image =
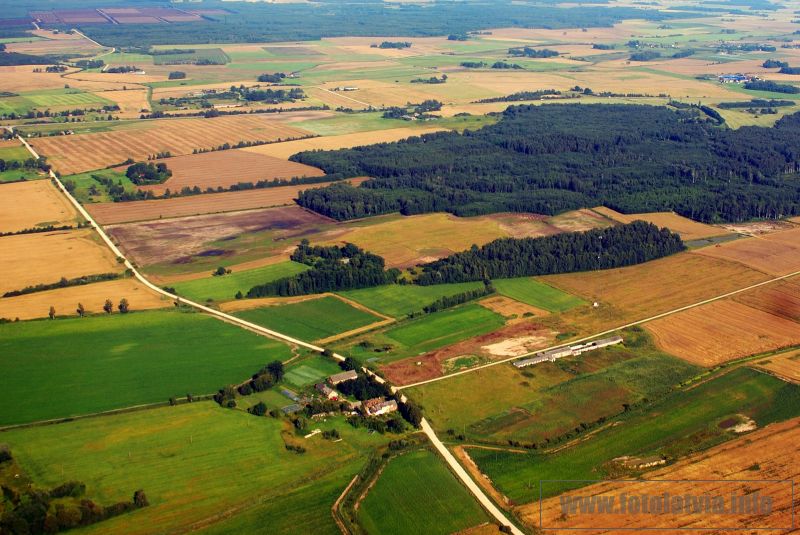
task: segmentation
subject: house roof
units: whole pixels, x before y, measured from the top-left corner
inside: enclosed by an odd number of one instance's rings
[[[356,379],[358,376],[357,372],[353,370],[343,372],[339,373],[329,376],[328,381],[332,384],[336,384],[347,381]]]

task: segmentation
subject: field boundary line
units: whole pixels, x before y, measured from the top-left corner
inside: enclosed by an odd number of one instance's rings
[[[320,86],[316,86],[316,88],[331,94],[337,96],[350,100],[357,103],[369,107],[373,107],[369,104],[353,98],[346,95],[340,94],[342,92],[335,92],[327,89]]]
[[[770,284],[798,276],[800,276],[800,270],[776,277],[691,304],[638,320],[577,339],[524,354],[494,361],[478,366],[443,376],[395,387],[399,390],[411,388],[447,379],[493,366],[525,358],[540,352],[553,350],[584,342],[613,333],[620,330],[644,324],[717,301]]]

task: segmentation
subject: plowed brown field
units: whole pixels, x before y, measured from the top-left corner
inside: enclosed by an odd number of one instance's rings
[[[78,216],[73,207],[63,195],[59,194],[49,180],[35,180],[37,181],[20,182],[0,185],[0,232],[12,232],[34,227],[50,225],[58,226],[75,223]]]
[[[122,128],[112,131],[70,136],[54,136],[31,139],[31,143],[38,152],[48,157],[50,163],[63,174],[74,174],[119,164],[129,158],[140,161],[160,152],[169,152],[174,156],[192,153],[193,149],[210,149],[226,143],[236,144],[240,141],[272,141],[305,136],[309,133],[268,115],[259,115],[220,116],[212,119],[197,118],[154,120],[138,123],[133,127]]]
[[[800,321],[800,278],[795,278],[772,284],[735,296],[735,300],[744,304],[793,321]]]
[[[71,316],[76,315],[77,303],[83,304],[87,313],[103,313],[102,307],[106,299],[111,299],[115,306],[123,297],[129,301],[131,310],[142,310],[174,306],[172,302],[160,296],[133,279],[116,280],[29,294],[11,298],[0,298],[0,318],[27,320],[47,317],[50,306],[54,307],[58,316]]]
[[[86,210],[101,224],[114,224],[177,217],[245,210],[291,204],[299,191],[324,186],[330,183],[290,186],[198,195],[183,197],[119,203],[99,203],[86,205]],[[362,182],[367,178],[351,179],[350,182],[355,184]]]
[[[764,352],[800,343],[800,324],[795,322],[731,300],[722,300],[695,308],[648,323],[644,326],[653,336],[658,346],[667,352],[700,366],[712,366],[734,359]]]
[[[160,196],[167,188],[174,192],[186,187],[199,187],[203,190],[209,187],[215,188],[220,187],[227,188],[239,182],[256,182],[260,180],[284,179],[307,176],[324,176],[324,172],[318,168],[273,157],[239,150],[228,150],[201,154],[181,156],[169,159],[167,163],[173,174],[165,183],[141,188],[152,191]]]
[[[744,528],[784,528],[793,525],[791,484],[785,483],[749,482],[745,480],[796,480],[800,474],[800,449],[796,448],[800,437],[800,417],[772,425],[683,460],[669,467],[646,473],[641,477],[648,480],[674,480],[667,483],[653,483],[635,484],[620,482],[606,482],[593,485],[564,495],[583,496],[601,495],[619,497],[621,493],[631,494],[637,491],[657,495],[667,492],[672,496],[715,494],[727,497],[734,493],[740,496],[758,490],[762,496],[771,496],[773,500],[772,512],[766,515],[706,514],[613,514],[603,513],[562,515],[561,498],[555,497],[545,500],[541,509],[538,501],[521,507],[518,511],[526,525],[550,528],[582,528],[584,533],[633,533],[646,528],[667,528],[662,533],[678,532],[676,528],[690,529],[694,528],[716,533],[721,528],[739,528],[741,533],[750,533]],[[615,529],[591,529],[601,526]],[[773,532],[787,533],[791,531],[777,530]]]
[[[761,236],[743,239],[697,250],[695,254],[735,261],[749,267],[775,275],[783,275],[800,270],[800,228],[793,229]]]
[[[0,280],[0,294],[40,283],[57,283],[62,277],[71,278],[94,274],[123,271],[122,265],[117,262],[112,252],[108,248],[101,245],[91,230],[73,230],[1,237],[0,263],[3,267],[3,276]]]

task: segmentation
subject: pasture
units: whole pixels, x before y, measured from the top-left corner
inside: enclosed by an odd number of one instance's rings
[[[645,328],[652,333],[658,345],[666,351],[695,364],[710,367],[738,358],[800,344],[800,323],[741,303],[727,298],[647,323]]]
[[[110,298],[116,305],[123,297],[129,301],[131,310],[140,311],[173,306],[172,301],[165,298],[149,289],[134,279],[127,278],[38,292],[14,297],[0,298],[0,318],[27,320],[48,317],[50,306],[54,307],[58,317],[77,317],[77,304],[82,304],[87,314],[102,314],[105,300]]]
[[[538,480],[594,480],[608,478],[610,470],[620,470],[609,461],[625,455],[638,457],[663,456],[671,461],[692,452],[701,451],[732,438],[733,433],[718,426],[723,420],[741,414],[753,419],[759,427],[798,416],[800,412],[800,386],[789,384],[768,375],[745,368],[739,368],[689,389],[678,391],[658,402],[635,410],[617,419],[622,423],[604,429],[588,439],[554,453],[516,453],[471,449],[470,454],[482,472],[488,475],[498,490],[519,504],[531,502],[539,496]],[[562,482],[549,484],[544,498],[584,485],[580,483]]]
[[[609,208],[603,207],[596,207],[595,211],[609,218],[624,224],[629,223],[635,220],[641,220],[650,222],[660,227],[665,227],[679,234],[684,241],[689,241],[723,235],[730,233],[723,228],[697,222],[674,213],[675,212],[665,212],[630,214],[623,214]]]
[[[198,187],[204,191],[209,187],[215,189],[221,187],[226,189],[238,183],[278,179],[290,179],[294,177],[306,177],[323,176],[324,172],[314,167],[267,156],[245,152],[240,150],[229,150],[200,154],[178,156],[170,159],[167,163],[173,174],[167,181],[162,184],[141,187],[141,189],[152,191],[157,195],[161,195],[168,189],[173,192],[179,192],[185,187],[191,188]]]
[[[56,283],[63,277],[68,279],[89,275],[111,272],[122,272],[124,267],[118,263],[110,250],[100,244],[99,239],[91,230],[71,230],[9,236],[1,238],[3,246],[0,250],[0,265],[4,265],[4,275],[0,283],[0,294],[38,284]]]
[[[16,460],[38,484],[52,487],[68,480],[78,480],[87,484],[87,495],[104,504],[129,499],[135,489],[145,489],[150,506],[82,530],[88,533],[143,535],[152,532],[152,527],[177,532],[204,530],[226,532],[225,527],[268,517],[271,533],[289,534],[297,531],[295,510],[302,509],[301,518],[311,522],[308,526],[322,533],[338,532],[329,511],[335,498],[365,463],[369,451],[387,442],[386,437],[350,427],[340,417],[319,423],[314,427],[339,430],[343,440],[333,443],[318,436],[311,439],[293,438],[284,421],[270,418],[258,418],[239,410],[224,409],[211,402],[199,402],[106,417],[81,420],[58,425],[8,431],[1,434],[4,443],[9,443]],[[302,444],[307,451],[302,456],[285,449],[285,441]]]
[[[0,351],[6,386],[0,394],[3,408],[0,424],[12,424],[79,415],[148,403],[163,402],[172,396],[210,393],[227,384],[240,382],[269,361],[288,359],[290,349],[283,344],[199,314],[170,311],[139,312],[120,314],[115,311],[114,315],[38,321],[0,325]]]
[[[586,302],[574,296],[548,285],[533,277],[524,277],[526,278],[500,279],[492,281],[499,294],[503,295],[521,302],[552,312],[562,312],[581,305]]]
[[[482,286],[482,282],[445,284],[429,286],[405,285],[393,284],[338,292],[343,296],[380,313],[397,318],[401,318],[413,312],[420,311],[424,307],[432,303],[441,297],[455,295],[467,291],[478,289]]]
[[[375,484],[368,492],[357,510],[358,521],[367,533],[375,535],[451,534],[487,521],[488,517],[466,489],[459,483],[437,455],[427,450],[419,450],[402,454],[390,460]]]
[[[126,191],[131,192],[135,191],[136,187],[122,171],[110,169],[103,169],[94,171],[72,175],[63,178],[62,182],[67,186],[72,188],[71,193],[81,204],[112,202],[112,198],[108,193],[108,187],[102,184],[98,179],[110,180],[113,184],[122,186]]]
[[[196,149],[212,149],[225,143],[234,144],[240,141],[274,141],[305,136],[306,132],[268,115],[252,115],[224,116],[210,119],[200,118],[172,119],[155,120],[121,125],[108,132],[100,132],[69,136],[54,136],[31,139],[31,143],[38,153],[48,157],[49,162],[63,174],[75,174],[120,164],[129,158],[141,161],[154,154],[169,152],[174,156],[190,154]]]
[[[213,276],[176,283],[173,285],[178,294],[197,301],[228,301],[233,300],[237,292],[247,293],[249,289],[256,285],[287,277],[306,271],[309,267],[304,264],[288,261],[243,271],[238,271],[222,276]]]
[[[368,325],[383,319],[351,306],[336,297],[327,296],[317,299],[311,299],[284,305],[268,306],[247,310],[237,311],[235,315],[251,322],[305,341],[319,340]]]
[[[75,209],[65,196],[60,193],[48,180],[39,180],[0,185],[0,232],[14,232],[30,228],[52,225],[57,226],[75,224],[79,218]]]
[[[773,513],[756,519],[751,515],[742,514],[723,518],[713,515],[680,515],[674,514],[648,515],[620,515],[614,526],[627,530],[638,530],[658,528],[668,529],[678,525],[685,529],[718,529],[723,526],[762,528],[769,526],[779,527],[791,525],[792,506],[786,502],[791,498],[786,484],[750,483],[735,480],[746,479],[764,479],[790,481],[800,476],[800,457],[794,445],[800,438],[800,421],[795,417],[714,447],[705,452],[692,455],[668,467],[656,469],[645,473],[642,478],[649,480],[669,480],[673,483],[644,484],[639,486],[640,492],[667,493],[674,497],[688,493],[696,495],[713,495],[721,490],[741,496],[751,493],[756,486],[761,496],[770,496],[773,501]],[[566,519],[561,516],[560,498],[550,498],[543,503],[541,520],[539,502],[520,507],[518,511],[525,524],[531,526],[554,526],[559,524],[581,529],[590,529],[599,525],[606,525],[607,515],[583,514]],[[580,492],[584,495],[598,495],[617,496],[622,492],[635,490],[629,483],[610,482],[591,485]],[[698,481],[709,479],[707,474],[714,474],[714,480],[729,480],[722,488],[717,481]]]

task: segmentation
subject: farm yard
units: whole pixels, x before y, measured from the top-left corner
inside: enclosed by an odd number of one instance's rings
[[[738,482],[734,480],[767,478],[771,480],[790,481],[797,478],[800,459],[796,448],[791,447],[800,437],[800,420],[794,418],[784,422],[776,423],[682,460],[669,467],[646,472],[642,477],[649,481],[670,480],[674,483],[642,484],[637,490],[659,494],[666,492],[673,496],[689,493],[701,495],[722,492],[740,495],[749,494],[757,485],[759,494],[772,497],[774,513],[755,519],[750,515],[741,514],[722,518],[712,515],[621,515],[614,526],[623,529],[651,529],[675,526],[679,523],[686,528],[698,529],[719,528],[723,526],[756,527],[772,526],[779,528],[791,525],[791,505],[786,502],[790,494],[782,484]],[[587,529],[608,525],[599,515],[585,514],[563,518],[559,498],[550,498],[541,505],[542,526],[567,525],[572,528]],[[628,484],[610,482],[593,485],[581,491],[583,495],[618,495],[622,492],[635,490]],[[519,507],[518,513],[527,526],[540,526],[540,503]],[[700,483],[713,473],[714,479],[730,481],[720,487],[719,481]],[[614,530],[592,529],[592,533],[610,533]],[[774,452],[765,458],[764,452]],[[680,481],[692,481],[690,485]]]
[[[4,408],[0,425],[4,425],[80,415],[150,403],[163,402],[173,396],[208,394],[225,385],[242,381],[268,361],[289,359],[290,352],[288,346],[199,314],[170,311],[133,312],[120,314],[115,311],[113,315],[26,322],[0,325],[0,350],[5,356],[7,386],[0,395]],[[31,399],[48,400],[41,403],[30,403]]]
[[[709,367],[734,359],[800,344],[800,323],[745,305],[733,300],[721,300],[648,323],[646,327],[653,335],[659,347],[672,354],[699,365]]]
[[[59,226],[75,224],[79,217],[74,208],[65,197],[58,192],[49,180],[39,180],[0,185],[0,232],[15,232],[31,228],[50,225]]]
[[[48,157],[51,164],[63,174],[73,174],[118,165],[129,158],[140,161],[159,153],[168,152],[175,156],[190,154],[196,149],[213,149],[226,143],[235,144],[241,141],[263,141],[270,142],[307,136],[307,132],[287,124],[285,118],[276,118],[270,114],[260,115],[228,116],[213,118],[162,119],[129,124],[111,131],[68,136],[53,136],[30,139],[31,145],[41,154]]]

